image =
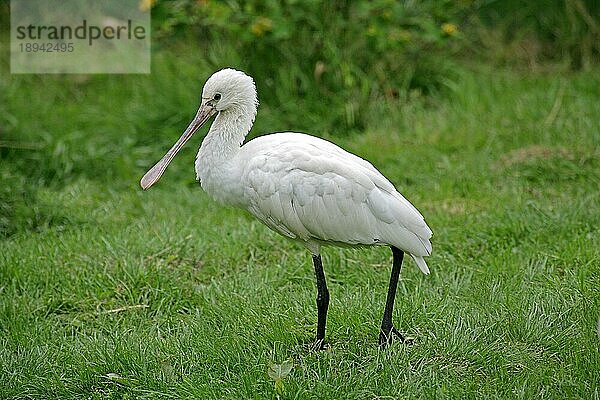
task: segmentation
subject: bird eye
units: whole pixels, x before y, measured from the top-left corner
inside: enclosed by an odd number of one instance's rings
[[[214,100],[216,101],[220,100],[222,96],[221,95],[220,93],[216,93],[213,97]]]

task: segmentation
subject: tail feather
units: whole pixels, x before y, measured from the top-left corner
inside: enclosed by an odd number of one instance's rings
[[[421,256],[416,256],[411,254],[412,259],[413,258],[417,265],[424,274],[428,274],[431,272],[430,271],[423,257]]]

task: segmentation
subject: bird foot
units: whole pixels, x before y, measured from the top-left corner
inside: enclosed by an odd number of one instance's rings
[[[324,339],[318,339],[314,342],[312,343],[311,348],[312,350],[317,351],[322,351],[326,349],[326,345],[325,344]]]
[[[393,325],[388,329],[382,328],[379,335],[379,343],[380,347],[384,348],[391,344],[396,340],[395,337],[402,343],[407,344],[412,344],[414,339],[406,337],[399,332]]]

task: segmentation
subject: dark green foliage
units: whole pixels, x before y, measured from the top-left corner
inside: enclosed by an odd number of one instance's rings
[[[324,132],[342,134],[363,129],[375,102],[398,99],[411,89],[426,91],[439,87],[450,75],[453,54],[460,48],[460,35],[455,24],[468,13],[469,7],[446,1],[401,2],[384,0],[366,2],[278,1],[257,1],[205,2],[189,1],[159,2],[155,8],[159,36],[184,39],[194,44],[198,51],[206,53],[214,69],[229,65],[239,66],[256,78],[261,92],[272,98],[283,115],[290,115],[284,120],[300,130],[317,129]],[[320,119],[303,121],[292,116],[300,109],[304,115],[320,114]],[[323,108],[329,109],[329,113],[321,114]]]
[[[573,69],[589,69],[600,61],[600,2],[596,0],[562,0],[544,1],[504,0],[498,1],[483,2],[478,12],[484,25],[501,33],[503,41],[518,43],[521,50],[515,49],[517,53],[528,53],[528,57],[534,62],[551,60],[558,61],[567,61]],[[490,44],[497,49],[500,43]],[[512,58],[518,57],[520,54],[512,54]],[[510,61],[511,55],[509,54],[506,61]],[[473,37],[476,41],[481,38]]]

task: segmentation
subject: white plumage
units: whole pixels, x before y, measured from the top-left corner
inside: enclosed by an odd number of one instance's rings
[[[321,244],[373,245],[382,244],[391,244],[411,254],[425,274],[429,271],[422,257],[431,254],[431,233],[422,216],[394,187],[390,182],[369,163],[322,139],[299,133],[280,133],[259,137],[244,145],[227,166],[220,171],[220,175],[235,176],[243,190],[240,197],[222,200],[243,207],[272,229],[292,239],[297,239],[317,255]],[[200,168],[197,172],[201,180],[209,179]],[[198,156],[200,160],[204,157],[201,150]],[[210,193],[217,188],[206,189]]]
[[[201,105],[195,118],[177,143],[142,179],[141,184],[145,190],[157,181],[177,152],[200,126],[212,116],[216,117],[198,152],[195,165],[197,177],[205,191],[217,201],[245,209],[273,230],[306,246],[315,256],[319,255],[321,245],[390,245],[409,253],[424,273],[430,273],[423,257],[431,254],[431,231],[420,212],[396,190],[390,182],[368,162],[328,141],[301,133],[288,132],[265,135],[242,144],[252,125],[256,114],[258,103],[254,80],[242,72],[230,69],[224,69],[212,75],[204,86]]]

